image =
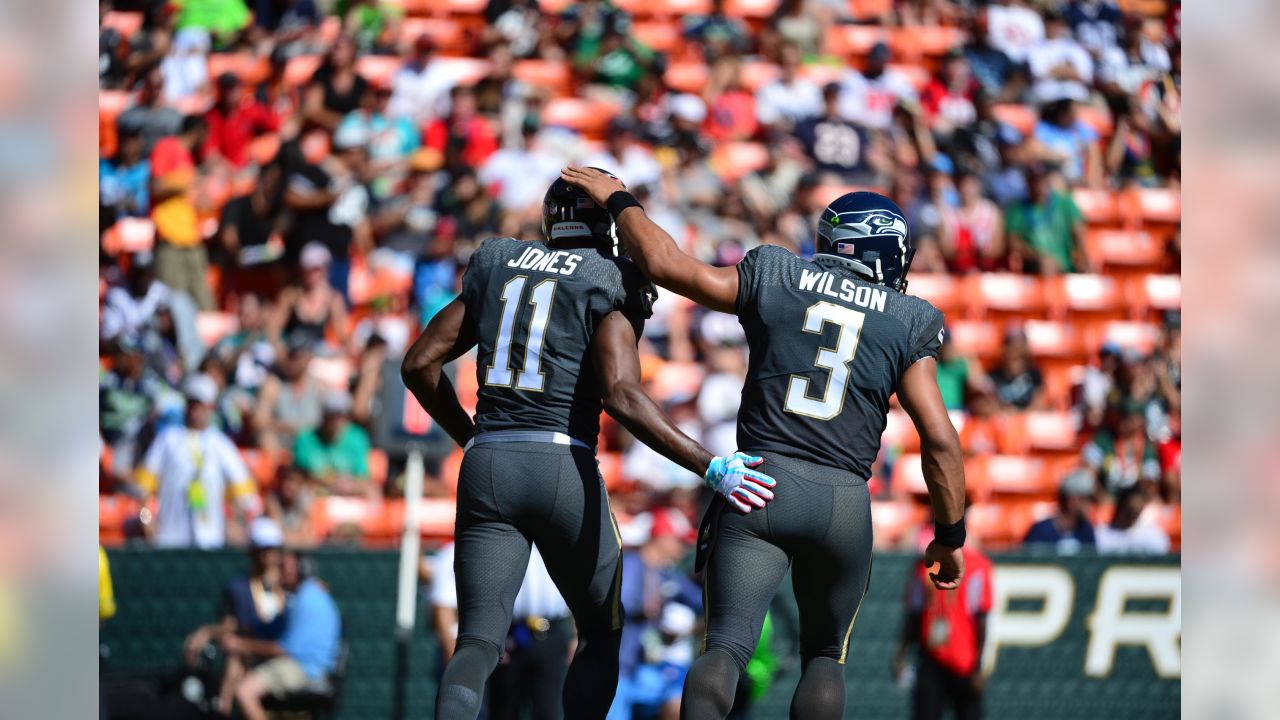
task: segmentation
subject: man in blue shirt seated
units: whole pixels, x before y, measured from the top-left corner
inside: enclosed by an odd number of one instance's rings
[[[292,552],[284,556],[282,568],[283,583],[291,594],[287,607],[284,632],[278,641],[255,640],[229,635],[222,640],[222,649],[230,655],[248,655],[267,658],[247,674],[236,690],[236,699],[246,720],[267,720],[261,699],[267,695],[282,698],[310,687],[324,687],[329,674],[335,668],[341,637],[341,618],[337,607],[323,582],[310,576],[308,563]]]
[[[1090,511],[1094,496],[1096,483],[1093,474],[1082,468],[1073,471],[1064,478],[1059,489],[1059,513],[1055,516],[1044,519],[1032,525],[1023,542],[1027,544],[1038,543],[1055,545],[1057,552],[1061,554],[1074,554],[1084,548],[1093,549],[1095,542],[1094,528],[1090,520]]]

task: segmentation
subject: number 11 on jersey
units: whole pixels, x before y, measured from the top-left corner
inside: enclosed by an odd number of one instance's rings
[[[553,302],[557,281],[549,279],[536,284],[531,291],[529,301],[533,306],[528,329],[523,366],[515,382],[515,389],[542,392],[545,378],[541,370],[541,357],[546,328]],[[511,346],[515,322],[521,306],[520,302],[528,277],[519,275],[506,283],[501,296],[503,307],[492,362],[485,373],[485,384],[491,386],[511,386],[513,373],[510,364]]]
[[[865,313],[843,306],[823,301],[811,306],[807,309],[803,326],[803,331],[821,335],[825,325],[829,323],[839,326],[840,330],[835,348],[819,347],[813,366],[828,370],[830,374],[825,390],[819,399],[809,396],[810,382],[808,378],[795,375],[791,376],[784,406],[785,411],[822,420],[829,420],[839,415],[843,408],[843,403],[850,374],[850,364],[856,353],[859,338],[865,319]]]

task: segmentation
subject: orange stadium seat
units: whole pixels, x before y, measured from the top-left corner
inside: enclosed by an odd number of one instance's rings
[[[145,19],[143,12],[117,11],[113,10],[107,12],[103,20],[103,27],[116,30],[123,39],[128,40],[141,29]]]
[[[388,479],[389,465],[389,460],[386,451],[380,448],[372,448],[369,453],[367,460],[371,481],[379,487],[384,488]]]
[[[319,38],[322,45],[329,46],[333,44],[341,34],[342,28],[342,19],[336,16],[331,15],[326,17],[322,20],[318,29]]]
[[[323,58],[318,55],[302,55],[290,59],[285,66],[284,77],[285,84],[290,87],[298,87],[308,84],[322,63]]]
[[[745,89],[753,93],[766,84],[778,78],[782,72],[777,65],[763,61],[749,61],[742,64],[739,80]]]
[[[708,82],[709,72],[707,66],[699,61],[682,61],[670,63],[663,77],[664,82],[674,91],[688,93],[699,94]]]
[[[430,38],[439,52],[446,54],[454,54],[467,49],[467,36],[464,26],[456,20],[438,17],[423,18],[419,17],[411,17],[403,20],[400,30],[400,42],[407,47],[424,35]],[[404,62],[401,58],[389,55],[398,66]]]
[[[1045,289],[1043,281],[1035,277],[1013,273],[982,273],[969,276],[964,282],[970,300],[978,314],[991,314],[1016,315],[1022,317],[1042,315],[1046,307]]]
[[[543,13],[554,15],[558,15],[564,12],[572,4],[572,0],[538,0],[539,7]]]
[[[1163,264],[1165,258],[1164,247],[1152,234],[1144,230],[1099,229],[1095,228],[1087,231],[1085,243],[1086,251],[1095,264],[1108,268],[1131,269],[1156,268]]]
[[[995,322],[976,320],[957,320],[947,323],[948,334],[946,341],[953,344],[957,352],[963,355],[973,356],[983,360],[992,360],[998,357],[1001,351],[1003,339],[1000,328]]]
[[[1150,223],[1180,224],[1181,218],[1180,191],[1176,189],[1160,188],[1142,188],[1133,191],[1142,219]]]
[[[99,516],[99,541],[105,545],[121,544],[125,538],[125,524],[131,519],[136,517],[141,506],[137,500],[121,495],[100,495],[98,512]]]
[[[154,248],[156,230],[153,222],[148,218],[125,217],[120,219],[110,228],[105,233],[102,242],[103,248],[108,254],[133,253],[148,251]]]
[[[1107,225],[1116,222],[1119,218],[1119,210],[1115,194],[1106,190],[1098,190],[1083,188],[1077,188],[1072,191],[1072,197],[1088,224],[1095,225]]]
[[[1075,416],[1067,412],[1054,412],[1032,411],[1020,414],[1025,425],[1027,441],[1032,450],[1052,452],[1075,451],[1079,442],[1079,433]]]
[[[488,0],[430,0],[426,4],[431,14],[444,15],[461,15],[478,16],[483,15],[488,5]]]
[[[651,21],[634,22],[631,31],[632,37],[643,45],[655,51],[675,55],[684,42],[682,36],[680,27],[677,23],[670,21]]]
[[[986,546],[998,549],[1012,546],[1021,542],[1034,519],[1035,506],[1031,503],[1025,502],[1012,503],[1008,502],[986,502],[972,505],[966,510],[966,524],[969,532],[975,536]]]
[[[907,453],[917,453],[920,449],[920,439],[910,418],[903,410],[890,410],[886,417],[886,428],[881,438],[882,446],[896,448]]]
[[[1079,384],[1084,369],[1082,365],[1047,364],[1042,367],[1044,386],[1044,393],[1049,406],[1057,410],[1066,410],[1071,407],[1073,390],[1075,386]]]
[[[277,470],[281,464],[281,457],[263,450],[250,448],[242,448],[239,452],[242,460],[260,489],[275,487]]]
[[[1025,136],[1030,135],[1033,131],[1038,120],[1036,112],[1031,106],[1017,104],[1005,103],[992,105],[992,113],[999,122],[1009,125]]]
[[[1159,333],[1158,326],[1153,323],[1134,321],[1110,321],[1092,330],[1093,338],[1090,343],[1092,347],[1099,347],[1105,342],[1111,342],[1123,348],[1133,348],[1144,354],[1150,353],[1154,346]]]
[[[465,455],[464,451],[460,448],[454,448],[441,464],[440,479],[449,490],[451,497],[456,497],[460,468]]]
[[[966,479],[972,477],[977,486],[996,494],[1009,495],[1051,496],[1056,492],[1057,485],[1056,479],[1050,476],[1047,465],[1043,459],[1021,455],[994,455],[985,457],[973,458],[966,462]]]
[[[391,79],[403,64],[402,60],[396,56],[384,55],[364,55],[357,60],[356,67],[357,72],[370,84],[376,87],[383,88],[390,87]]]
[[[1033,356],[1042,359],[1084,360],[1086,354],[1078,329],[1071,323],[1040,320],[1029,320],[1022,325],[1022,329],[1026,336]]]
[[[768,164],[768,150],[763,144],[750,142],[728,142],[718,144],[713,151],[709,161],[714,170],[728,181],[732,181],[740,178],[749,173],[762,168]]]
[[[770,19],[780,3],[780,0],[725,0],[724,5],[725,16],[743,18],[762,19]]]
[[[968,35],[960,28],[944,26],[917,26],[897,29],[891,34],[889,43],[895,57],[908,62],[917,63],[926,57],[937,58],[946,54],[952,49],[963,45]]]
[[[637,17],[666,17],[677,18],[687,15],[697,15],[710,13],[712,6],[712,0],[620,0],[614,3],[617,7]]]
[[[888,68],[905,77],[918,92],[922,92],[928,85],[932,78],[931,74],[927,68],[923,66],[914,64],[909,64],[889,63]]]
[[[967,305],[961,282],[956,276],[943,273],[912,273],[908,279],[908,294],[920,297],[928,301],[950,318],[961,315]]]
[[[543,122],[547,125],[564,127],[595,137],[601,137],[605,131],[609,121],[619,112],[617,106],[602,102],[575,98],[559,98],[549,101],[544,107],[542,113]]]
[[[1177,310],[1181,308],[1181,280],[1180,275],[1149,274],[1141,276],[1133,280],[1130,285],[1130,303],[1139,317],[1153,311]]]
[[[853,56],[858,57],[863,57],[869,54],[872,48],[879,42],[888,42],[890,37],[888,31],[882,28],[862,25],[835,25],[827,28],[824,34],[824,47],[827,54],[845,57]]]
[[[238,328],[238,319],[235,314],[229,312],[207,311],[201,311],[196,315],[195,323],[197,334],[205,347],[211,347],[225,336],[230,334]]]
[[[626,479],[622,471],[623,459],[621,453],[613,452],[602,452],[597,454],[598,468],[607,490],[611,491],[621,487],[626,484]]]
[[[572,75],[569,65],[562,61],[552,61],[537,59],[518,60],[513,67],[513,74],[516,79],[529,85],[547,89],[558,95],[566,95],[570,93],[572,82]]]
[[[1101,137],[1106,138],[1110,136],[1115,128],[1109,111],[1104,108],[1100,108],[1088,105],[1079,105],[1077,114],[1079,120],[1088,125],[1098,133]]]
[[[1070,274],[1050,279],[1049,284],[1049,292],[1058,317],[1075,316],[1087,314],[1089,318],[1096,319],[1107,317],[1118,319],[1123,318],[1126,301],[1121,284],[1114,277],[1092,274]]]
[[[848,0],[847,5],[850,16],[857,20],[864,21],[878,20],[888,15],[893,9],[893,0]]]
[[[925,509],[920,505],[909,500],[886,501],[876,500],[871,503],[871,512],[874,542],[879,548],[898,544],[925,519]]]
[[[892,491],[896,494],[927,495],[928,491],[925,483],[922,469],[921,456],[917,454],[903,454],[894,462],[891,479]]]
[[[419,536],[435,539],[449,539],[453,537],[456,517],[456,502],[450,499],[438,498],[422,498],[419,502]],[[402,526],[396,528],[397,533],[401,530]]]
[[[257,56],[247,52],[237,52],[235,53],[211,53],[208,58],[208,70],[210,78],[216,79],[224,74],[230,73],[239,78],[245,85],[255,86],[266,80],[270,73],[270,65],[267,57]]]

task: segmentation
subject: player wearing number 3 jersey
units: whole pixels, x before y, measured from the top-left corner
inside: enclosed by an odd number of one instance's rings
[[[459,614],[459,640],[441,680],[435,717],[441,720],[474,720],[480,711],[485,683],[498,662],[511,623],[514,602],[530,558],[530,543],[536,543],[551,575],[573,614],[580,639],[563,688],[564,715],[574,720],[602,720],[608,712],[618,681],[618,653],[623,614],[620,602],[620,541],[596,462],[595,447],[602,405],[638,438],[699,475],[742,513],[772,500],[773,479],[750,468],[762,460],[740,454],[717,458],[680,432],[640,388],[636,342],[657,292],[628,259],[615,257],[613,223],[608,213],[578,189],[557,179],[544,200],[544,242],[520,242],[510,238],[489,239],[473,255],[464,278],[462,296],[439,312],[405,356],[402,378],[424,408],[466,451],[459,474],[455,561]],[[477,345],[478,406],[475,421],[462,409],[442,366]]]
[[[935,356],[942,341],[942,314],[923,300],[903,294],[912,253],[905,216],[888,198],[872,193],[850,193],[832,202],[819,221],[815,260],[806,261],[777,246],[752,249],[736,267],[712,268],[684,254],[614,179],[588,169],[567,168],[561,178],[578,185],[613,214],[620,239],[641,270],[655,282],[715,310],[738,315],[751,352],[738,423],[738,446],[767,460],[761,467],[779,479],[785,489],[766,509],[744,516],[724,514],[722,504],[709,511],[699,549],[706,559],[707,632],[704,652],[687,675],[681,713],[686,720],[724,719],[731,707],[738,678],[755,648],[768,605],[789,566],[800,612],[802,676],[790,709],[793,720],[840,719],[844,711],[843,666],[856,613],[871,576],[872,529],[866,481],[884,429],[891,395],[896,393],[921,434],[925,478],[934,508],[936,539],[925,553],[939,588],[955,589],[962,573],[964,482],[958,437],[948,418],[936,382]]]

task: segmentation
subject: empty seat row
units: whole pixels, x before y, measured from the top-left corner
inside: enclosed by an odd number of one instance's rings
[[[1014,273],[985,273],[960,277],[947,274],[913,274],[909,278],[908,293],[928,300],[951,318],[1012,318],[1073,320],[1080,321],[1111,319],[1148,319],[1153,312],[1177,309],[1181,307],[1181,281],[1178,275],[1150,274],[1121,277],[1097,274],[1070,274],[1047,279]]]

